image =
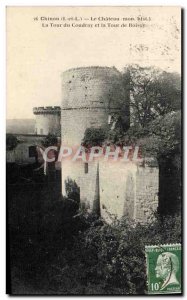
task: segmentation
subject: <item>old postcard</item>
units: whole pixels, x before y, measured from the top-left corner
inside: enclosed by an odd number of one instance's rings
[[[181,8],[168,6],[136,7],[125,6],[119,7],[9,7],[7,9],[7,110],[6,155],[7,183],[7,293],[13,295],[113,295],[182,294],[182,248],[181,233],[182,227],[181,114]]]

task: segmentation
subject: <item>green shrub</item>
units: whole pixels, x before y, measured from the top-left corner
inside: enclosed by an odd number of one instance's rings
[[[58,279],[53,273],[53,283],[61,293],[74,294],[144,294],[146,290],[146,278],[145,245],[173,243],[181,242],[181,231],[180,216],[160,218],[159,215],[151,225],[131,224],[125,220],[117,221],[112,225],[102,224],[101,220],[89,217],[90,225],[85,231],[80,231],[78,236],[74,239],[73,247],[70,252],[65,251],[59,260],[62,264],[58,274]],[[85,221],[88,222],[87,216],[85,216]],[[79,224],[80,220],[77,220],[77,225]]]
[[[71,199],[74,200],[78,205],[80,201],[80,189],[76,182],[70,178],[67,178],[67,180],[65,180],[65,188],[66,194],[68,199]]]

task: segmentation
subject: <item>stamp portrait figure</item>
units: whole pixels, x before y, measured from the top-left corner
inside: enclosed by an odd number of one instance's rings
[[[177,278],[177,274],[179,270],[179,261],[177,256],[173,253],[167,252],[163,252],[163,253],[159,255],[157,261],[155,269],[156,276],[157,278],[161,278],[163,281],[161,288],[161,290],[163,290],[171,285],[179,285],[179,282]]]

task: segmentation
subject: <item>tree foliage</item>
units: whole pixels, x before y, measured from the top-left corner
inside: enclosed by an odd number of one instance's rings
[[[16,136],[12,134],[7,134],[6,137],[6,150],[11,150],[15,149],[18,143],[18,140]]]
[[[84,137],[82,141],[82,145],[89,148],[89,147],[96,146],[102,146],[103,143],[107,136],[106,133],[107,133],[106,128],[94,128],[90,127],[92,128],[87,128],[85,132]]]
[[[150,226],[138,224],[136,227],[125,220],[118,221],[112,224],[100,224],[99,221],[92,220],[86,230],[80,230],[79,234],[75,240],[72,253],[63,252],[59,259],[63,261],[63,265],[59,271],[59,277],[55,276],[50,276],[53,282],[62,293],[67,293],[71,291],[72,294],[102,294],[109,295],[114,294],[119,295],[123,294],[126,295],[145,294],[147,289],[146,282],[146,272],[145,249],[145,245],[152,244],[176,243],[181,241],[181,230],[180,217],[175,216],[175,218],[169,217],[161,219],[158,216]],[[80,218],[77,223],[78,226]]]
[[[152,155],[156,155],[159,160],[160,157],[164,157],[167,158],[176,154],[180,154],[181,150],[181,113],[182,112],[178,111],[176,112],[172,112],[165,115],[164,116],[160,116],[157,118],[152,122],[150,122],[146,130],[145,131],[146,136],[145,143],[146,150],[151,152]]]
[[[138,123],[141,127],[145,127],[148,123],[157,117],[162,116],[170,112],[180,109],[181,103],[181,81],[180,76],[176,73],[171,73],[167,72],[151,67],[141,67],[137,65],[133,65],[128,67],[127,69],[130,74],[130,94],[131,116],[131,122],[135,124]]]
[[[48,134],[42,142],[43,146],[46,147],[53,146],[57,146],[58,142],[58,141],[57,137],[53,134]]]

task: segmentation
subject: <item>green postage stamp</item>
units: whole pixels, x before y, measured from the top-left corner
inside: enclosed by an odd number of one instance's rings
[[[164,294],[181,293],[181,244],[167,244],[164,245],[145,246],[146,262],[147,271],[148,289],[148,294]]]

